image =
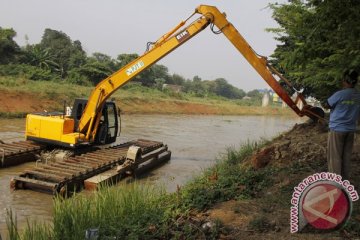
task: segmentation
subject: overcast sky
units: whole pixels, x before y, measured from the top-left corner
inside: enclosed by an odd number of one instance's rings
[[[265,28],[276,27],[276,23],[271,17],[272,12],[267,6],[269,2],[287,2],[283,0],[183,0],[179,1],[163,0],[139,0],[133,1],[111,0],[0,0],[0,27],[5,28],[13,28],[17,33],[16,40],[20,46],[25,45],[25,35],[27,35],[31,44],[40,42],[45,27],[64,32],[73,40],[80,40],[85,51],[90,55],[95,52],[101,52],[116,58],[119,53],[134,53],[143,54],[147,41],[154,41],[170,30],[180,22],[190,16],[198,5],[203,4],[216,6],[221,11],[227,13],[227,18],[239,31],[256,51],[262,55],[270,55],[276,47],[276,42],[272,33],[265,32]],[[220,77],[224,78],[234,85],[247,91],[257,88],[264,88],[268,86],[224,36],[213,34],[208,27],[204,31],[163,59],[159,63],[168,67],[170,73],[176,73],[191,79],[196,75],[200,76],[203,80],[213,80]]]

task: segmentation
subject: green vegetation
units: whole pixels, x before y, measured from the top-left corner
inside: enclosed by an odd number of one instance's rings
[[[305,95],[312,96],[320,100],[326,99],[339,86],[339,80],[346,69],[359,69],[360,63],[360,4],[358,0],[338,0],[330,1],[308,0],[296,0],[281,4],[271,4],[270,7],[273,11],[273,17],[281,27],[267,30],[277,34],[276,39],[279,43],[272,57],[272,62],[293,84],[298,89],[304,88]],[[119,53],[115,59],[103,53],[94,53],[88,57],[79,40],[74,41],[63,32],[51,29],[45,29],[40,43],[20,47],[14,40],[16,30],[0,28],[0,76],[7,76],[25,77],[31,80],[42,80],[51,81],[58,80],[80,85],[94,85],[138,57],[137,53]],[[156,64],[134,77],[133,81],[138,82],[145,86],[161,89],[163,84],[181,85],[183,91],[199,97],[214,95],[232,99],[241,99],[246,93],[228,83],[226,79],[202,80],[199,76],[195,76],[191,79],[186,79],[178,74],[169,74],[167,66]],[[250,91],[248,95],[258,94]]]
[[[111,188],[105,187],[91,197],[87,196],[75,196],[74,198],[66,200],[58,199],[55,201],[54,212],[54,222],[53,231],[55,239],[82,239],[86,229],[93,228],[98,228],[103,238],[115,236],[122,240],[126,236],[130,238],[137,238],[141,236],[148,235],[150,239],[162,234],[162,224],[167,218],[167,213],[164,205],[162,199],[163,192],[154,187],[135,185],[132,186]],[[153,227],[157,231],[150,231]]]
[[[56,100],[60,98],[72,102],[74,98],[83,97],[88,97],[93,89],[93,86],[84,86],[58,80],[56,81],[35,81],[26,77],[0,76],[0,90],[17,91],[37,94],[43,97],[48,97]],[[115,92],[112,96],[115,98],[126,99],[130,98],[147,99],[149,100],[154,99],[175,99],[188,101],[201,102],[216,101],[223,102],[225,101],[232,102],[239,105],[260,105],[259,99],[250,100],[231,100],[214,94],[210,94],[205,97],[199,97],[196,93],[190,92],[181,92],[177,93],[171,90],[166,89],[164,90],[159,90],[156,88],[147,87],[134,82],[131,82],[126,85]]]
[[[280,43],[272,56],[274,64],[286,74],[295,86],[301,86],[305,87],[305,93],[313,96],[321,100],[325,99],[335,90],[340,87],[340,80],[344,71],[348,69],[355,69],[360,70],[360,1],[356,0],[338,0],[330,1],[308,0],[304,1],[296,0],[283,4],[275,4],[271,5],[273,12],[273,17],[281,27],[268,30],[277,34],[277,39]]]
[[[81,97],[86,97],[91,93],[92,87],[87,86],[83,86],[65,82],[57,81],[35,81],[25,77],[13,77],[9,76],[5,77],[0,76],[0,89],[5,91],[16,92],[16,91],[28,93],[35,94],[40,97],[50,98],[51,99],[58,100],[59,98],[64,100],[68,99],[72,101],[74,98]]]
[[[25,117],[27,113],[25,112],[0,112],[0,118],[23,118]]]
[[[8,210],[7,221],[8,231],[11,236],[10,240],[53,239],[83,239],[86,230],[92,228],[99,229],[100,239],[196,239],[203,238],[206,231],[207,239],[217,239],[219,235],[220,222],[216,220],[210,230],[205,230],[192,221],[192,216],[194,209],[202,210],[214,203],[230,199],[253,198],[259,189],[271,183],[265,181],[265,177],[269,173],[265,170],[256,172],[250,168],[240,165],[259,145],[255,143],[246,143],[240,150],[228,149],[226,156],[213,167],[207,170],[200,176],[196,178],[186,186],[175,193],[167,193],[157,187],[136,184],[110,187],[105,186],[90,195],[78,194],[69,199],[55,198],[54,203],[54,215],[52,225],[36,222],[27,225],[23,231],[19,231],[16,225],[16,216]],[[212,178],[215,171],[218,180]]]
[[[259,143],[248,142],[238,149],[229,148],[217,163],[174,193],[167,193],[160,188],[144,184],[122,185],[110,187],[105,186],[97,192],[86,195],[80,194],[68,199],[55,198],[54,203],[54,215],[52,223],[29,222],[24,230],[19,230],[16,225],[16,215],[8,211],[7,221],[9,234],[15,239],[67,239],[82,239],[87,229],[94,228],[99,230],[100,239],[218,239],[222,237],[233,239],[246,239],[250,236],[254,239],[264,239],[270,236],[282,239],[290,239],[295,236],[300,238],[323,239],[332,239],[343,235],[353,237],[360,237],[360,230],[358,222],[360,211],[360,205],[354,202],[352,216],[342,230],[322,234],[305,231],[294,236],[288,232],[290,201],[295,186],[311,173],[326,171],[326,164],[321,147],[317,147],[311,151],[310,143],[320,139],[320,146],[326,145],[326,138],[327,132],[312,124],[302,124],[287,133],[269,141],[263,141]],[[274,147],[287,147],[288,154],[278,159]],[[264,157],[270,160],[267,166],[258,169],[255,161],[260,161]],[[218,218],[210,213],[230,214],[230,217]],[[298,151],[311,152],[299,159]],[[359,175],[355,174],[350,182],[359,182]],[[234,219],[239,220],[234,227],[229,226]],[[306,140],[299,132],[307,133]],[[274,149],[273,154],[265,149]],[[288,146],[289,138],[293,144]]]
[[[241,163],[263,144],[249,143],[245,144],[238,150],[232,148],[228,148],[226,156],[213,167],[208,169],[199,177],[184,187],[183,191],[182,202],[190,208],[205,209],[211,206],[215,203],[233,199],[247,199],[255,197],[265,187],[270,185],[272,183],[265,177],[272,173],[272,169],[268,168],[259,170],[256,170]]]
[[[157,88],[144,86],[136,82],[130,82],[115,92],[112,96],[124,113],[163,114],[210,114],[233,115],[262,115],[266,114],[275,115],[288,115],[293,113],[288,109],[282,109],[281,106],[274,104],[266,108],[261,108],[261,96],[259,93],[250,99],[230,99],[214,94],[210,94],[201,97],[197,94],[193,92],[176,92],[170,89],[164,89],[160,90]],[[0,76],[0,89],[3,99],[11,98],[11,103],[0,106],[0,117],[22,117],[30,112],[47,110],[50,111],[63,111],[63,105],[64,101],[70,106],[76,98],[87,98],[93,89],[93,87],[80,85],[60,80],[46,81],[32,80],[25,76],[21,77],[11,76]]]
[[[88,57],[82,47],[81,42],[77,40],[73,41],[63,32],[50,29],[45,29],[42,39],[40,43],[21,47],[12,39],[16,36],[16,32],[12,29],[4,29],[0,28],[0,76],[11,76],[21,78],[25,78],[36,81],[43,81],[64,82],[70,84],[76,84],[86,86],[93,86],[97,84],[102,80],[134,60],[140,56],[134,53],[129,54],[125,53],[121,53],[115,59],[105,54],[97,52]],[[162,90],[164,84],[176,85],[181,88],[181,91],[198,97],[218,96],[230,99],[242,99],[246,94],[244,91],[233,86],[224,79],[220,78],[213,80],[203,80],[196,75],[192,80],[185,78],[178,74],[169,74],[167,66],[156,64],[151,67],[141,72],[132,79],[144,86]]]
[[[20,53],[20,48],[17,44],[13,39],[16,35],[16,32],[12,29],[4,29],[0,27],[0,64],[7,64],[17,60],[17,57]]]

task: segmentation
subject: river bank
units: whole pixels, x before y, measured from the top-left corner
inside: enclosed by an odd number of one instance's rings
[[[121,118],[122,131],[117,143],[127,142],[136,139],[150,139],[166,143],[172,152],[171,161],[160,168],[151,171],[136,180],[141,184],[148,183],[152,185],[163,186],[167,192],[175,192],[178,185],[182,186],[194,176],[199,174],[206,168],[215,164],[220,154],[224,153],[229,145],[238,147],[245,142],[272,138],[285,131],[289,130],[295,123],[299,123],[303,119],[286,116],[247,116],[199,115],[186,115],[174,114],[170,115],[142,114],[124,114]],[[0,169],[0,217],[0,232],[6,229],[5,218],[5,208],[11,208],[17,217],[19,229],[26,226],[26,220],[33,217],[50,220],[53,216],[52,195],[23,190],[13,191],[8,187],[11,179],[27,169],[34,167],[34,161],[14,167]],[[7,142],[14,142],[24,140],[25,118],[0,119],[0,140]]]
[[[24,234],[36,234],[37,238],[27,239],[46,239],[50,237],[72,239],[82,238],[86,229],[91,228],[98,228],[101,239],[106,239],[110,237],[142,239],[344,239],[355,239],[360,237],[360,208],[358,202],[354,202],[353,207],[352,217],[343,229],[329,233],[311,233],[289,234],[290,201],[294,186],[298,185],[304,178],[316,172],[326,171],[326,159],[325,155],[327,130],[326,126],[306,123],[295,125],[293,129],[269,141],[255,142],[249,142],[240,148],[229,148],[223,155],[216,165],[207,169],[193,180],[173,193],[167,193],[158,188],[144,184],[106,188],[96,193],[91,198],[81,195],[64,201],[60,199],[55,200],[53,225],[34,224],[28,227]],[[352,176],[349,180],[358,190],[360,179],[360,167],[358,163],[360,159],[360,139],[357,135],[352,158]]]
[[[195,114],[218,115],[296,115],[290,109],[275,105],[264,108],[260,106],[260,100],[232,100],[213,96],[199,97],[189,94],[164,91],[137,86],[129,86],[115,92],[112,97],[120,108],[124,114]],[[27,113],[49,111],[63,111],[64,106],[64,102],[68,105],[72,104],[75,98],[87,98],[93,89],[93,87],[76,85],[66,83],[41,81],[33,81],[25,79],[0,77],[0,117],[24,117]]]

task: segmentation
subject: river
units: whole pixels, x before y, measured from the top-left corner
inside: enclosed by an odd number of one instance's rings
[[[266,116],[209,116],[187,115],[123,115],[122,120],[122,131],[119,142],[123,142],[140,138],[161,141],[167,144],[172,153],[171,161],[143,177],[139,181],[163,186],[169,191],[174,191],[178,185],[182,185],[206,168],[212,165],[225,152],[227,147],[238,147],[247,140],[254,141],[262,138],[269,139],[289,129],[295,124],[304,120],[294,117]],[[11,208],[16,215],[18,220],[21,225],[26,222],[26,218],[37,219],[41,221],[50,220],[52,215],[52,196],[25,190],[11,191],[9,187],[10,179],[25,169],[31,167],[35,163],[28,163],[5,169],[0,169],[0,233],[4,233],[6,226],[5,222],[6,208]],[[0,140],[9,142],[23,139],[25,123],[24,119],[0,119]]]

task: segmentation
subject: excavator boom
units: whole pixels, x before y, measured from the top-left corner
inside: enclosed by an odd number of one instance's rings
[[[294,112],[300,116],[306,115],[312,118],[319,117],[306,102],[304,97],[299,93],[294,101],[284,88],[280,85],[278,80],[282,80],[291,87],[290,82],[270,65],[265,57],[257,55],[256,53],[232,24],[226,18],[226,14],[220,12],[215,6],[200,5],[190,17],[184,21],[180,22],[174,29],[165,34],[154,43],[152,47],[141,56],[131,62],[99,83],[92,92],[88,100],[85,108],[75,130],[71,131],[71,126],[75,126],[71,119],[66,121],[57,119],[56,124],[60,127],[58,132],[62,132],[67,123],[66,134],[59,134],[61,140],[54,139],[61,143],[65,138],[65,141],[73,145],[79,142],[94,142],[95,137],[101,123],[102,110],[107,99],[119,88],[177,48],[189,40],[210,25],[213,32],[217,34],[223,33],[225,36],[278,95]],[[195,14],[200,14],[201,16],[187,26],[184,24]],[[43,125],[52,128],[55,122],[48,123],[42,119],[36,121],[44,121]],[[29,136],[36,136],[36,131],[29,131]],[[215,25],[219,30],[215,32],[214,27]]]
[[[81,133],[86,134],[86,139],[89,140],[95,136],[98,122],[99,122],[99,114],[105,101],[119,88],[161,59],[194,36],[209,25],[210,23],[209,19],[203,17],[198,19],[184,29],[175,33],[175,31],[181,27],[185,22],[180,23],[177,27],[172,30],[159,39],[150,50],[138,58],[129,63],[119,70],[100,82],[94,89],[89,98],[88,103],[82,116],[79,123],[79,127],[78,131]]]

